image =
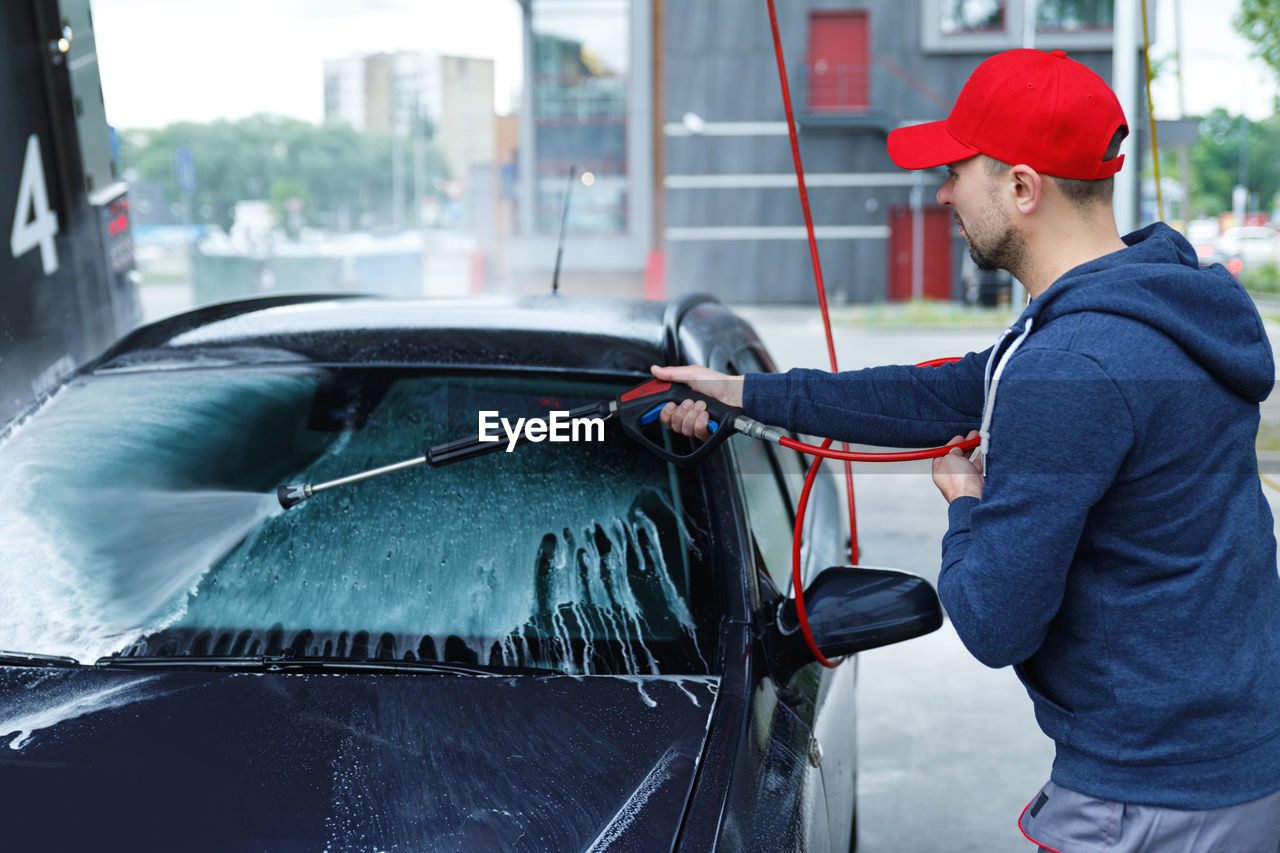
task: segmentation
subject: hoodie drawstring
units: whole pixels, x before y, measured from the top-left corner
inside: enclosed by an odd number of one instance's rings
[[[986,366],[984,378],[984,409],[979,433],[980,439],[979,448],[984,465],[984,471],[989,470],[989,430],[1000,378],[1009,360],[1032,330],[1033,322],[1028,316],[1023,331],[1004,352],[999,351],[1006,338],[1012,333],[1012,329],[1007,329],[998,341]]]

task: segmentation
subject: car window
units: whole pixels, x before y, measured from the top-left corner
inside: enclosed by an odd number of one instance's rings
[[[683,492],[686,478],[609,427],[604,441],[538,442],[440,468],[420,467],[322,493],[285,512],[274,499],[275,486],[298,482],[319,483],[423,454],[430,445],[477,434],[479,411],[496,411],[511,421],[618,395],[621,386],[521,379],[418,375],[397,372],[258,368],[147,372],[95,377],[71,383],[0,445],[0,466],[12,473],[0,487],[3,563],[11,617],[0,628],[0,647],[91,657],[116,651],[150,655],[294,653],[552,667],[570,673],[708,673],[708,635],[717,623],[704,562],[704,509]]]
[[[809,459],[799,452],[779,447],[771,447],[771,454],[777,465],[779,477],[785,485],[793,512],[798,503],[809,464]],[[750,349],[744,349],[735,355],[734,362],[740,372],[765,372],[765,367],[755,352]]]
[[[794,454],[742,435],[735,435],[731,440],[741,477],[750,525],[759,555],[774,586],[783,592],[791,589],[792,549],[796,501],[803,482],[803,471],[799,470]],[[735,354],[729,368],[731,373],[764,371],[763,365],[751,350],[745,349]]]
[[[791,587],[791,562],[794,521],[794,511],[776,473],[776,463],[771,457],[771,449],[764,442],[739,434],[730,438],[738,467],[746,505],[749,524],[766,572],[779,590],[786,591]]]

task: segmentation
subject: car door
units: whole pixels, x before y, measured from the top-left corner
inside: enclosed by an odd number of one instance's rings
[[[847,662],[833,671],[811,663],[783,685],[762,678],[754,700],[758,720],[769,719],[769,746],[763,776],[792,787],[790,841],[811,850],[824,849],[843,850],[853,833],[856,749],[853,701],[854,662]],[[792,543],[797,502],[808,460],[795,453],[739,434],[730,441],[756,554],[759,604],[791,593]],[[838,560],[845,537],[839,514],[839,500],[831,478],[823,475],[811,496],[805,533],[803,576],[807,580]],[[765,365],[752,349],[739,352],[728,366],[736,373],[764,371]]]

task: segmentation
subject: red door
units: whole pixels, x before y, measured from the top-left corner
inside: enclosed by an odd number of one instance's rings
[[[950,209],[938,205],[924,208],[924,238],[921,252],[923,261],[922,294],[924,298],[947,301],[952,299],[951,250],[952,215]],[[914,248],[913,231],[914,216],[908,205],[895,205],[890,208],[889,217],[890,231],[888,257],[889,298],[897,302],[913,299],[914,282],[913,269]]]
[[[809,77],[809,109],[814,112],[849,112],[864,111],[869,107],[868,88],[870,59],[868,13],[864,10],[810,12]]]

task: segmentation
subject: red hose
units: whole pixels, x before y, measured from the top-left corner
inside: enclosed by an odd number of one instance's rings
[[[966,450],[976,447],[980,441],[976,438],[964,441],[956,445],[907,451],[869,452],[831,450],[797,441],[784,436],[779,443],[783,446],[818,457],[861,462],[888,462],[911,461],[935,458],[946,454],[956,447]]]
[[[803,598],[803,580],[801,574],[801,557],[803,521],[810,493],[823,460],[821,455],[816,454],[810,466],[797,504],[796,519],[793,535],[793,551],[792,584],[795,595],[796,609],[803,637],[811,653],[818,662],[827,667],[836,667],[844,658],[832,662],[820,650],[810,627]],[[817,450],[824,451],[830,447],[832,440],[828,437]]]
[[[817,457],[811,465],[798,502],[793,540],[793,585],[798,616],[805,641],[814,657],[825,666],[835,667],[840,661],[832,662],[821,653],[813,636],[804,606],[800,556],[804,514],[811,489],[823,458],[842,459],[845,465],[850,533],[850,558],[852,563],[857,564],[860,551],[857,533],[856,510],[851,461],[907,461],[936,457],[948,453],[956,445],[922,450],[898,452],[850,452],[846,443],[841,450],[830,450],[831,438],[818,447],[783,437],[780,443],[785,446]],[[824,329],[830,365],[833,373],[838,369],[815,233],[804,176],[774,0],[767,0],[773,39],[790,141]],[[925,362],[918,366],[937,366],[957,359],[947,358]],[[977,439],[960,443],[959,447],[966,450],[978,444]]]
[[[844,459],[847,467],[851,461],[885,462],[898,461],[911,461],[942,456],[956,447],[966,450],[977,446],[981,440],[977,438],[963,441],[958,444],[910,451],[890,452],[855,452],[830,450],[831,438],[825,439],[821,446],[814,446],[783,436],[779,444],[815,456],[809,468],[797,505],[795,526],[793,531],[792,582],[798,618],[805,643],[817,661],[825,667],[837,667],[845,658],[831,661],[820,651],[808,620],[803,598],[803,581],[801,569],[801,553],[804,519],[810,493],[823,458]],[[922,362],[916,367],[934,367],[957,361],[959,357],[947,357]]]

